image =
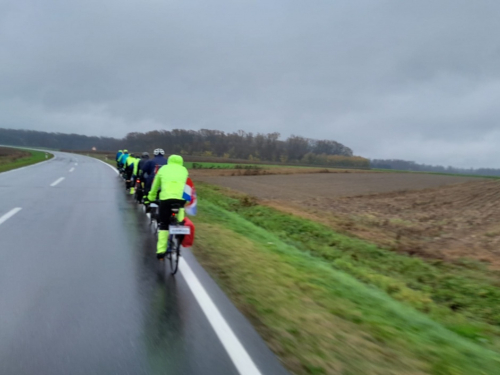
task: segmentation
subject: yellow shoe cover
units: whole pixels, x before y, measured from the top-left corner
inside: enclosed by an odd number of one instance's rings
[[[158,233],[157,252],[157,254],[165,253],[167,249],[167,247],[169,231],[161,230],[159,230]]]

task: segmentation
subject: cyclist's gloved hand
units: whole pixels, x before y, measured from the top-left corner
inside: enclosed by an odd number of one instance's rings
[[[150,200],[149,202],[148,196],[144,196],[144,203],[145,205],[149,205],[150,204]]]

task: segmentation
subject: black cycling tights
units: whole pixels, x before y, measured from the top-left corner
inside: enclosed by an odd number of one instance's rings
[[[159,218],[160,222],[159,227],[160,230],[168,230],[171,222],[172,212],[172,208],[173,206],[180,209],[183,208],[186,202],[185,200],[175,199],[169,199],[167,200],[160,200],[159,209]]]

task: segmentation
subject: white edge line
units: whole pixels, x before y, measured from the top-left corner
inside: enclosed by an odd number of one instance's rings
[[[179,264],[179,268],[183,277],[187,283],[194,296],[225,349],[238,371],[242,375],[262,375],[255,364],[222,315],[185,260],[180,257]]]
[[[74,167],[70,169],[69,172],[72,172],[76,169]]]
[[[53,182],[50,186],[53,187],[57,185],[65,179],[65,177],[62,177]]]
[[[0,218],[0,225],[6,221],[17,213],[23,209],[18,207],[13,209],[2,216]]]
[[[117,174],[119,174],[119,171],[115,168],[109,164],[103,161],[102,161],[99,159],[91,157],[94,160],[96,160],[104,164],[109,167]]]

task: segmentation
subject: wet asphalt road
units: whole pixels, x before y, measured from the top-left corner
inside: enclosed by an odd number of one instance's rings
[[[121,180],[108,166],[94,159],[78,155],[55,153],[56,159],[35,166],[0,174],[0,218],[15,208],[22,208],[0,224],[0,374],[204,374],[238,374],[242,373],[230,357],[182,273],[173,277],[162,270],[154,257],[155,239],[148,225],[148,220],[140,208],[125,194]],[[288,374],[249,324],[227,299],[196,261],[189,251],[184,251],[184,258],[241,343],[261,374]]]

